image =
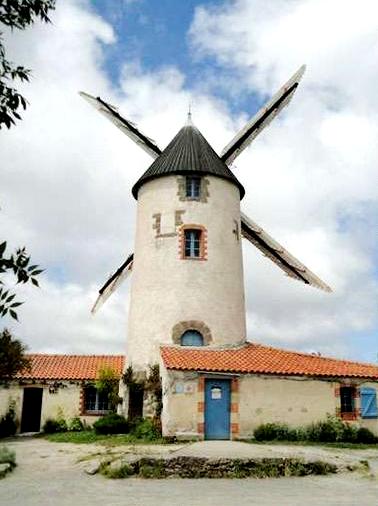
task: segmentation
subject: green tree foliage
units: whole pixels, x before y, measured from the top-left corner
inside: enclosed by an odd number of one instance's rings
[[[14,300],[16,295],[6,287],[4,279],[4,274],[8,271],[13,273],[17,280],[17,283],[25,283],[29,282],[38,287],[39,285],[36,278],[42,271],[38,265],[30,265],[30,256],[27,255],[25,248],[18,249],[15,254],[7,255],[6,252],[7,244],[5,241],[0,244],[0,318],[8,314],[13,318],[17,320],[18,318],[16,310],[22,303]]]
[[[5,125],[8,129],[14,124],[16,119],[21,119],[19,112],[20,109],[26,109],[27,103],[25,99],[12,85],[13,81],[17,80],[21,81],[29,81],[30,70],[22,66],[16,65],[7,59],[5,47],[3,41],[3,33],[0,29],[0,129]],[[49,22],[48,11],[55,8],[55,0],[0,0],[0,23],[11,29],[18,29],[22,30],[32,24],[38,19],[44,22]]]
[[[26,347],[19,340],[15,339],[7,329],[4,329],[0,334],[0,376],[1,380],[9,381],[20,371],[26,369],[30,369],[30,360],[25,355]]]

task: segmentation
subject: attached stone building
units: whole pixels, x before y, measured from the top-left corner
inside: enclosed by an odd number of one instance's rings
[[[124,365],[124,357],[109,355],[61,355],[33,354],[28,356],[31,360],[31,370],[22,372],[8,384],[0,384],[0,416],[5,415],[11,403],[15,406],[16,414],[19,424],[19,432],[39,432],[48,418],[63,418],[67,421],[78,416],[84,422],[90,425],[109,410],[109,405],[107,397],[98,392],[95,387],[95,381],[100,370],[104,368],[112,369],[120,379]]]
[[[163,383],[163,412],[162,421],[164,434],[187,438],[206,439],[244,439],[252,437],[254,429],[261,424],[269,422],[283,422],[293,427],[303,426],[316,421],[325,420],[328,414],[337,416],[346,421],[368,428],[378,436],[378,414],[377,405],[378,383],[378,366],[340,360],[268,347],[258,344],[249,343],[241,347],[218,349],[191,347],[165,346],[161,347],[161,364]]]

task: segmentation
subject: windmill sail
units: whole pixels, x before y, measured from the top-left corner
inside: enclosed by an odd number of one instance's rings
[[[122,117],[118,112],[115,107],[102,100],[100,97],[94,97],[84,92],[79,92],[80,96],[90,103],[94,107],[121,130],[130,138],[135,142],[145,151],[154,158],[157,158],[161,153],[161,151],[154,141],[139,131],[134,123]]]
[[[241,213],[241,235],[252,243],[289,276],[297,280],[328,292],[333,290],[298,260],[287,251],[276,241],[259,226],[249,218],[245,214]]]
[[[273,97],[264,107],[260,109],[250,121],[238,133],[223,150],[220,156],[223,161],[229,165],[233,162],[236,157],[240,155],[243,150],[246,149],[257,136],[279,113],[282,109],[288,105],[292,98],[304,73],[306,67],[303,65],[290,79]]]
[[[130,274],[132,269],[134,253],[131,253],[126,260],[107,281],[102,287],[99,291],[99,295],[91,311],[93,315],[104,303],[110,296],[119,286]]]

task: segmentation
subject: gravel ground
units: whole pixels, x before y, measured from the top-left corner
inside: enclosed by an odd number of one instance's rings
[[[138,506],[212,506],[249,506],[253,505],[266,506],[318,506],[324,504],[328,506],[378,506],[378,480],[358,473],[344,473],[323,477],[289,478],[258,480],[254,479],[232,480],[219,479],[183,480],[174,479],[162,480],[145,480],[134,478],[122,480],[109,480],[99,475],[89,476],[83,472],[83,462],[78,462],[79,458],[106,452],[103,446],[91,445],[77,445],[61,443],[52,443],[36,439],[24,439],[7,445],[16,451],[18,466],[11,475],[0,481],[0,504],[10,506],[77,506],[117,505]],[[229,456],[231,451],[240,456],[260,455],[262,451],[275,457],[277,452],[286,457],[291,451],[298,452],[298,447],[280,447],[239,444],[227,442],[207,442],[184,446],[121,448],[129,453],[139,453],[161,455],[169,453],[216,457]],[[338,458],[367,459],[377,462],[378,451],[342,450],[324,450],[334,455],[345,455]],[[311,447],[313,451],[323,453],[323,449]],[[121,447],[110,450],[118,453]]]

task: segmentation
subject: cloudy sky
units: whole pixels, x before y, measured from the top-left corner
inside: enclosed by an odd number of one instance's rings
[[[232,1],[170,0],[59,0],[50,25],[37,24],[24,32],[6,34],[6,47],[12,59],[33,69],[33,80],[21,89],[31,103],[17,127],[0,133],[0,233],[13,247],[26,245],[35,263],[45,267],[40,290],[25,285],[18,297],[26,301],[19,311],[20,323],[2,320],[33,352],[122,353],[125,347],[129,290],[126,282],[94,318],[89,312],[99,287],[133,249],[135,202],[130,193],[133,183],[151,162],[148,156],[79,97],[78,90],[84,90],[118,105],[121,113],[134,121],[163,148],[184,123],[189,100],[193,103],[194,122],[219,152],[235,133],[303,62],[308,69],[291,104],[235,163],[234,171],[247,190],[242,209],[335,289],[330,295],[291,280],[247,242],[243,246],[249,339],[282,347],[376,362],[378,350],[378,258],[377,235],[378,201],[378,6],[375,0],[238,0]]]

